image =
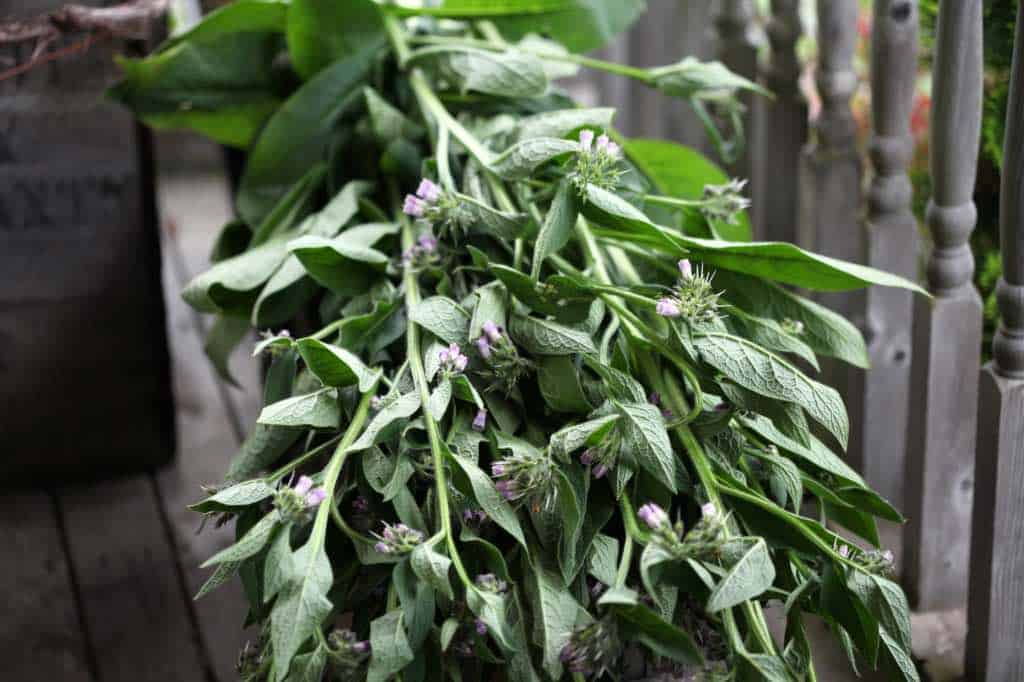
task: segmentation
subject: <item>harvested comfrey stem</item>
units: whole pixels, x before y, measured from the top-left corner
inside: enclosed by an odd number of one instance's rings
[[[629,25],[642,1],[389,4],[293,0],[227,5],[147,59],[126,62],[126,79],[112,91],[154,126],[187,126],[250,151],[237,198],[240,217],[219,237],[215,265],[190,283],[183,296],[197,309],[266,329],[313,319],[323,327],[309,335],[269,334],[256,349],[269,355],[265,409],[232,466],[232,478],[194,508],[236,522],[239,540],[207,562],[218,566],[203,595],[239,571],[262,642],[243,657],[244,673],[254,680],[389,679],[622,679],[626,652],[642,651],[650,668],[779,681],[816,679],[802,618],[812,613],[832,628],[850,654],[911,681],[907,601],[886,576],[887,554],[854,547],[828,527],[839,523],[871,544],[877,538],[876,519],[901,520],[841,459],[849,428],[837,391],[806,375],[792,360],[830,356],[864,366],[865,343],[854,327],[784,288],[843,290],[876,284],[916,288],[901,279],[782,245],[750,243],[742,185],[676,143],[628,140],[614,131],[610,108],[579,108],[549,81],[583,66],[633,78],[700,105],[735,111],[735,92],[757,87],[718,65],[689,60],[655,70],[621,66],[579,55]],[[773,640],[762,607],[768,601],[785,602],[788,621],[784,639]],[[524,35],[529,26],[546,26],[550,36]],[[224,336],[208,346],[225,352],[233,346]],[[238,325],[216,324],[212,334],[224,334]],[[815,503],[813,518],[797,513]]]

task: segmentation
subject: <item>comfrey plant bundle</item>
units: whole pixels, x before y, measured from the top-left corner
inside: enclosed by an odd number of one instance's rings
[[[681,679],[816,680],[804,619],[810,613],[826,622],[854,663],[888,667],[894,678],[917,679],[911,659],[907,600],[886,574],[892,559],[878,548],[876,517],[899,522],[902,517],[841,460],[849,426],[838,392],[812,379],[819,355],[865,366],[865,344],[853,325],[788,289],[839,291],[875,284],[915,288],[899,278],[776,243],[750,243],[741,188],[701,156],[676,144],[619,137],[608,108],[578,108],[550,83],[582,66],[619,73],[695,103],[712,126],[736,113],[735,90],[756,87],[717,65],[688,60],[658,69],[635,69],[577,55],[627,25],[642,7],[636,0],[451,0],[427,9],[346,2],[252,0],[227,6],[147,59],[125,63],[127,78],[114,92],[153,125],[186,125],[249,150],[237,200],[240,220],[227,225],[216,244],[213,267],[190,283],[183,296],[197,309],[219,315],[213,345],[230,348],[244,330],[316,322],[312,334],[269,333],[256,349],[269,360],[263,411],[222,484],[194,509],[235,525],[238,541],[207,561],[216,569],[200,596],[239,575],[259,637],[240,658],[242,680],[547,680],[626,677],[666,671]],[[773,638],[762,606],[773,601],[785,622],[784,637]],[[861,539],[851,543],[831,530],[837,523]]]

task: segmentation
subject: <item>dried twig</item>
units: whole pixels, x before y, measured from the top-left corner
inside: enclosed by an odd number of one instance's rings
[[[86,50],[95,43],[108,38],[127,40],[145,40],[152,34],[154,23],[166,13],[170,0],[131,0],[122,4],[110,7],[97,7],[69,4],[51,13],[26,20],[13,20],[0,23],[0,45],[7,44],[34,43],[33,55],[26,61],[0,73],[0,81],[16,76],[40,64],[58,59],[74,53]],[[76,36],[86,34],[81,39],[59,49],[48,51],[50,45],[63,38]]]

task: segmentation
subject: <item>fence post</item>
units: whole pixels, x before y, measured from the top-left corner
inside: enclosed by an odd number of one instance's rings
[[[818,58],[815,74],[822,105],[820,113],[812,123],[812,133],[802,152],[800,160],[797,243],[826,255],[854,262],[862,262],[864,249],[862,232],[860,227],[862,166],[856,142],[856,128],[850,101],[859,81],[853,66],[857,35],[858,0],[817,0]],[[845,363],[824,358],[822,365],[822,378],[840,391],[849,406],[856,402],[847,385],[848,371]],[[857,293],[819,294],[818,301],[849,318],[856,306]]]
[[[771,0],[771,16],[766,27],[770,49],[769,60],[761,72],[764,85],[775,94],[775,100],[761,102],[757,123],[756,143],[758,147],[755,157],[758,161],[756,196],[752,209],[756,237],[760,239],[793,242],[797,240],[797,221],[798,173],[801,149],[807,135],[807,106],[799,88],[801,68],[796,52],[796,43],[801,33],[801,23],[799,15],[799,0]]]
[[[1018,6],[1000,193],[1000,225],[1003,274],[997,286],[997,298],[1002,321],[993,341],[993,359],[981,371],[975,502],[973,516],[966,672],[971,682],[989,682],[1024,679],[1024,533],[1024,6]]]
[[[763,40],[755,22],[756,10],[753,0],[720,0],[714,23],[717,30],[716,54],[718,59],[732,71],[756,82],[758,50]],[[744,129],[747,139],[741,154],[727,169],[735,177],[750,179],[752,175],[752,146],[750,137],[752,131],[754,98],[751,93],[744,93],[740,99],[745,108],[744,121]]]
[[[971,280],[975,265],[968,241],[977,219],[972,198],[979,146],[983,77],[981,0],[944,0],[940,1],[934,64],[933,111],[930,146],[933,195],[927,207],[927,221],[934,243],[927,267],[928,287],[935,299],[915,298],[911,383],[916,389],[910,400],[907,449],[906,490],[903,579],[912,604],[925,611],[966,604],[969,541],[982,321],[982,301]]]
[[[912,211],[913,189],[906,169],[915,150],[910,124],[917,73],[918,41],[918,9],[916,0],[874,0],[871,66],[873,135],[869,148],[873,171],[868,195],[865,237],[867,265],[917,280],[919,243],[917,220]],[[911,353],[912,294],[902,289],[875,287],[868,290],[853,315],[865,333],[871,365],[870,372],[852,368],[849,373],[849,405],[852,425],[849,450],[852,463],[878,492],[902,509],[903,502]]]

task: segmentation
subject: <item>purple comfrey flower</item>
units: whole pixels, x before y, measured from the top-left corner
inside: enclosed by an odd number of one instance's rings
[[[680,259],[677,264],[680,272],[681,277],[685,280],[691,279],[693,276],[693,268],[691,262],[687,259]]]
[[[423,539],[423,532],[413,529],[402,523],[392,525],[385,522],[381,534],[373,534],[378,540],[374,548],[379,552],[387,554],[404,554],[412,551]]]
[[[478,635],[482,636],[486,636],[488,632],[488,627],[484,621],[479,618],[475,618],[475,630]]]
[[[306,495],[312,488],[314,483],[313,479],[303,474],[293,488],[295,492],[302,496]]]
[[[382,541],[378,541],[374,546],[375,549],[378,553],[387,554],[391,552],[391,549],[389,545]]]
[[[708,521],[717,520],[719,513],[717,507],[713,502],[709,502],[702,505],[701,509],[702,517]]]
[[[492,476],[497,477],[504,476],[506,472],[505,465],[504,461],[496,461],[491,464],[491,470]]]
[[[410,194],[411,195],[406,195],[403,206],[403,212],[410,216],[418,218],[423,216],[427,205],[422,199]]]
[[[495,487],[502,496],[505,499],[509,501],[516,499],[517,495],[517,488],[515,480],[503,480],[498,481],[495,485]]]
[[[468,365],[468,357],[462,353],[460,346],[453,342],[449,347],[440,351],[438,358],[441,364],[444,365],[448,373],[464,371]]]
[[[597,479],[603,478],[607,474],[608,470],[607,466],[603,464],[597,464],[592,470],[592,475]]]
[[[491,343],[497,343],[502,338],[501,329],[497,324],[490,320],[486,320],[482,326],[482,330]]]
[[[351,504],[354,512],[361,513],[366,513],[369,509],[369,502],[366,497],[360,495],[353,499]]]
[[[421,180],[415,194],[420,198],[430,203],[436,202],[441,197],[441,188],[430,180],[425,178]]]
[[[326,491],[322,488],[313,488],[314,483],[312,478],[302,475],[292,490],[303,498],[307,507],[312,508],[318,506],[327,496]]]
[[[661,400],[660,394],[657,392],[652,392],[648,397],[648,402],[651,404],[656,406],[660,404]]]
[[[612,158],[617,158],[620,156],[621,150],[620,146],[616,143],[612,141],[609,141],[606,147],[606,153]]]
[[[479,409],[472,423],[472,428],[476,431],[481,432],[486,428],[487,412],[485,409]]]
[[[480,356],[485,360],[491,359],[492,354],[492,350],[489,342],[486,336],[480,336],[476,342]]]
[[[594,132],[588,129],[580,130],[579,137],[579,141],[582,151],[587,152],[591,150],[594,138]]]
[[[370,642],[365,640],[353,642],[351,648],[354,652],[359,653],[368,653],[370,650]]]
[[[838,554],[844,558],[848,558],[850,553],[850,549],[848,545],[839,546]]]
[[[653,530],[657,530],[669,521],[668,515],[659,505],[652,503],[647,503],[640,508],[636,515]]]
[[[478,525],[486,521],[487,517],[486,513],[481,510],[476,510],[468,509],[463,512],[462,517],[464,523],[474,525]]]
[[[423,234],[418,237],[417,242],[420,249],[425,253],[432,253],[436,251],[438,244],[437,238],[429,234]]]
[[[678,304],[675,300],[666,297],[659,300],[656,305],[656,310],[657,314],[666,317],[677,317],[681,315],[681,311]]]
[[[599,151],[607,151],[610,140],[606,134],[602,134],[597,138],[596,143],[596,149]]]
[[[593,450],[589,449],[584,450],[579,459],[581,464],[585,466],[589,466],[593,463],[595,458]]]
[[[375,411],[380,410],[383,402],[380,396],[375,395],[371,398],[370,407]]]
[[[500,579],[494,573],[484,573],[476,575],[475,582],[476,586],[485,591],[493,593],[503,593],[507,591],[508,585],[505,581]]]

